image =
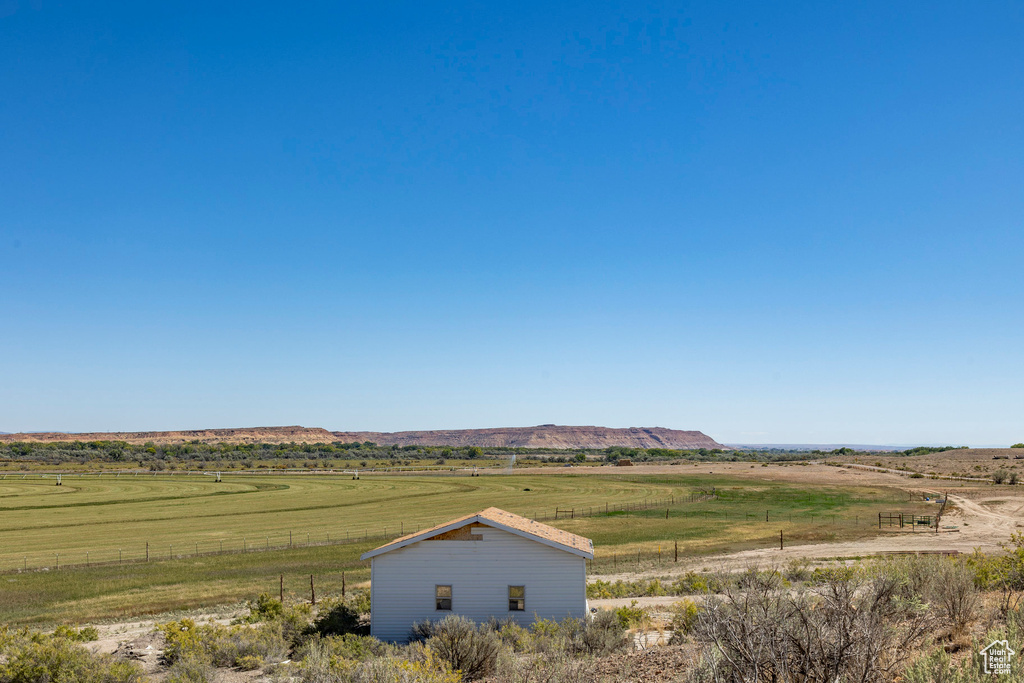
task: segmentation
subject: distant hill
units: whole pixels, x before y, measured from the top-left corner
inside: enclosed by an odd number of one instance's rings
[[[205,444],[228,443],[318,443],[368,441],[381,445],[409,445],[463,447],[469,446],[568,449],[588,448],[599,449],[610,447],[684,449],[723,449],[727,448],[699,431],[683,431],[657,427],[647,428],[612,428],[593,426],[571,426],[542,425],[531,427],[394,432],[333,432],[320,428],[308,428],[300,426],[209,429],[156,432],[68,433],[57,432],[0,434],[0,442],[122,441],[132,444],[179,444],[194,441]]]
[[[55,432],[0,434],[0,442],[50,442],[73,441],[79,442],[90,441],[121,441],[132,444],[142,444],[151,442],[155,444],[179,444],[195,441],[205,444],[228,443],[232,444],[245,443],[284,443],[293,441],[299,443],[329,443],[337,440],[330,431],[320,428],[307,428],[299,426],[209,429],[174,431],[130,432],[66,433]]]
[[[611,428],[595,426],[571,426],[542,425],[531,427],[396,432],[392,433],[370,432],[333,432],[337,441],[370,441],[382,445],[412,445],[462,447],[466,446],[571,449],[587,448],[600,449],[614,446],[636,448],[693,449],[697,448],[722,449],[726,447],[699,431],[683,431],[657,427],[647,428]]]

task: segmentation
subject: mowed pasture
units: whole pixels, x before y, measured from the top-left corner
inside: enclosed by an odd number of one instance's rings
[[[553,514],[556,507],[633,503],[689,491],[686,483],[625,477],[559,476],[365,476],[358,480],[339,475],[249,476],[226,477],[219,483],[209,476],[147,476],[114,478],[63,476],[63,486],[55,486],[55,479],[0,480],[0,570],[87,563],[112,561],[144,558],[148,541],[151,559],[208,553],[222,549],[229,551],[289,545],[306,545],[307,533],[311,543],[373,537],[392,536],[495,505],[525,516]]]
[[[321,595],[338,593],[343,570],[349,587],[369,577],[358,554],[381,543],[382,533],[408,532],[494,505],[525,516],[552,516],[556,508],[585,510],[593,515],[547,522],[594,539],[597,555],[594,572],[612,571],[612,556],[642,553],[645,561],[653,561],[653,548],[678,541],[684,556],[768,545],[782,527],[794,542],[837,540],[877,533],[870,519],[880,510],[914,508],[902,491],[886,487],[818,486],[713,475],[636,475],[613,473],[553,473],[479,476],[385,476],[352,478],[314,475],[225,477],[221,483],[203,476],[65,477],[59,488],[51,477],[0,480],[0,582],[0,622],[83,621],[126,617],[230,603],[277,589],[279,575],[286,576],[286,590],[296,596],[308,596],[309,574],[315,575]],[[664,508],[604,513],[602,509],[674,497],[677,502]],[[690,503],[690,494],[715,487],[717,498]],[[119,550],[124,564],[82,567],[83,563],[117,563]],[[144,563],[146,542],[150,547],[150,562]]]

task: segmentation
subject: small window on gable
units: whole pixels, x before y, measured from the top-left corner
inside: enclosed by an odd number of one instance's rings
[[[508,586],[509,611],[525,611],[525,586]]]
[[[448,611],[452,610],[452,585],[435,585],[435,606],[436,610],[444,611]]]

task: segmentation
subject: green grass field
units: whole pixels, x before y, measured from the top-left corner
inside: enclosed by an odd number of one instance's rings
[[[701,554],[765,545],[783,529],[793,542],[849,538],[875,533],[870,520],[878,510],[910,509],[905,495],[891,488],[812,487],[718,476],[598,474],[580,471],[525,475],[364,477],[358,481],[339,476],[232,476],[219,483],[203,476],[66,477],[58,488],[52,478],[0,479],[0,572],[0,622],[83,621],[125,617],[234,602],[276,589],[280,574],[294,595],[307,595],[309,575],[314,574],[324,595],[339,590],[342,570],[352,583],[369,577],[358,555],[382,542],[373,535],[407,532],[494,505],[527,516],[551,516],[556,508],[586,508],[600,514],[548,522],[594,539],[597,556],[593,572],[613,571],[612,556],[641,553],[653,560],[654,547],[678,541],[684,554]],[[665,508],[603,514],[603,507],[671,497],[683,502]],[[716,500],[688,503],[690,493],[713,485],[720,495]],[[119,550],[125,564],[68,568],[72,564],[117,562]],[[349,544],[322,545],[329,537],[333,543],[349,536]],[[150,563],[141,562],[149,541]],[[289,544],[289,531],[293,548],[263,550]]]

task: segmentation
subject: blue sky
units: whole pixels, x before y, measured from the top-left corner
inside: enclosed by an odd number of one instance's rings
[[[137,430],[289,424],[375,430],[483,427],[548,423],[700,429],[724,442],[1007,444],[1024,439],[1024,39],[1024,7],[1018,3],[705,3],[701,4],[567,3],[195,4],[0,2],[0,430]]]

